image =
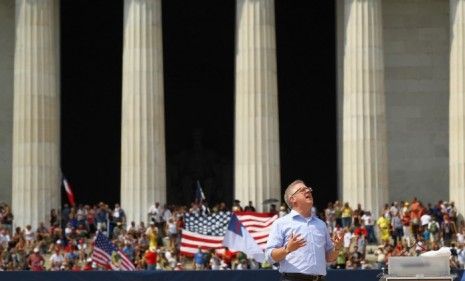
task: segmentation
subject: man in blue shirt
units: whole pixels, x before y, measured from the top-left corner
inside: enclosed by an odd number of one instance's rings
[[[284,195],[284,199],[287,205],[292,209],[290,213],[279,219],[274,222],[269,235],[265,252],[266,259],[271,263],[279,263],[279,270],[282,274],[281,281],[301,281],[305,280],[314,281],[324,280],[326,273],[326,263],[334,261],[343,245],[343,235],[331,239],[325,223],[315,216],[312,216],[311,211],[313,204],[312,189],[306,186],[304,182],[300,180],[296,180],[289,185],[286,190]]]

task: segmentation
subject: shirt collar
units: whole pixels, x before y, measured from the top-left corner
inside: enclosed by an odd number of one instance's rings
[[[299,217],[305,220],[306,221],[310,222],[311,221],[314,219],[312,215],[311,214],[310,218],[303,217],[303,216],[293,209],[289,213],[292,218],[294,218]]]

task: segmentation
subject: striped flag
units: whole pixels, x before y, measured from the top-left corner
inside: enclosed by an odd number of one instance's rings
[[[72,189],[71,185],[65,177],[63,177],[63,184],[65,191],[67,195],[68,200],[71,206],[75,206],[75,198]]]
[[[231,216],[231,212],[220,212],[208,215],[192,214],[186,213],[184,216],[185,227],[182,231],[181,246],[181,254],[188,256],[192,256],[197,252],[199,247],[210,249],[223,249],[223,241],[229,222]],[[265,248],[271,225],[278,217],[277,215],[270,213],[244,212],[234,212],[238,219],[262,249]]]
[[[246,254],[250,258],[252,258],[259,262],[263,262],[265,257],[263,249],[259,247],[256,240],[251,236],[249,231],[246,230],[235,214],[232,214],[228,228],[223,241],[223,245],[234,251],[240,251]]]
[[[96,237],[92,256],[92,260],[101,265],[110,268],[114,270],[122,270],[131,271],[135,270],[135,266],[124,253],[120,250],[118,250],[108,238],[100,232],[98,232]]]

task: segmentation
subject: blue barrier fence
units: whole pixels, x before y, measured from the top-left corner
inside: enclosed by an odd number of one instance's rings
[[[234,271],[154,271],[122,272],[109,271],[101,272],[30,272],[26,271],[16,272],[0,272],[0,280],[3,281],[121,281],[192,281],[278,281],[280,277],[279,271],[269,270],[246,270],[242,271],[236,270]],[[381,273],[381,270],[328,270],[327,281],[378,281]],[[454,272],[457,276],[456,281],[460,281],[464,270]]]

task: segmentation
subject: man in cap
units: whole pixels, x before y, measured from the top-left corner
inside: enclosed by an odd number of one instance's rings
[[[44,271],[44,259],[40,253],[38,247],[35,247],[32,254],[28,257],[27,262],[30,270],[33,271]]]

